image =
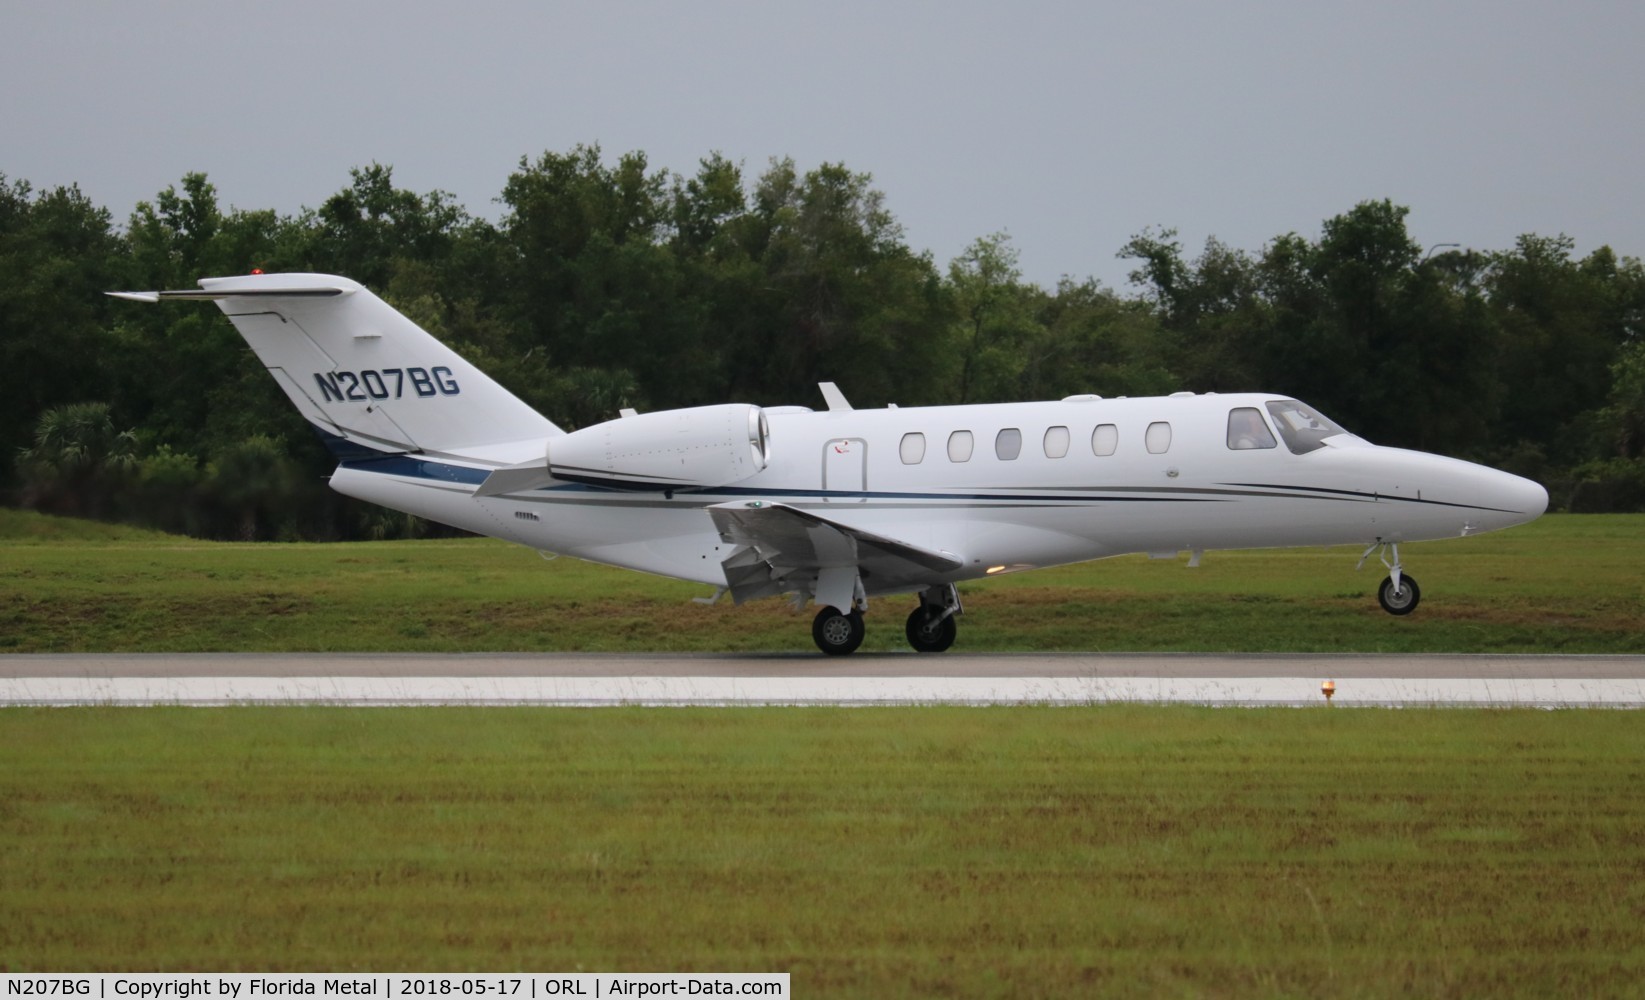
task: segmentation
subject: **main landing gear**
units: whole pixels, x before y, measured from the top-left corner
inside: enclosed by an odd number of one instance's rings
[[[1365,549],[1356,569],[1361,568],[1369,557],[1380,549],[1387,551],[1378,556],[1384,566],[1389,569],[1389,576],[1382,581],[1378,591],[1378,602],[1388,614],[1399,616],[1410,614],[1419,605],[1421,593],[1415,578],[1403,573],[1397,543],[1378,541]],[[1391,552],[1392,558],[1390,563],[1387,552]]]
[[[812,630],[814,641],[822,652],[831,655],[846,655],[855,651],[863,641],[865,630],[862,612],[854,608],[848,612],[842,612],[831,606],[824,606],[815,617]]]
[[[951,647],[957,635],[955,616],[962,612],[956,589],[951,584],[931,587],[921,593],[921,603],[909,616],[906,626],[906,636],[911,647],[918,652],[940,653]],[[823,606],[815,617],[812,630],[815,643],[822,652],[831,655],[846,655],[856,650],[863,640],[865,631],[862,610],[856,607],[845,613],[831,606]]]

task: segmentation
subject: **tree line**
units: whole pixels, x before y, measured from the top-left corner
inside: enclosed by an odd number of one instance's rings
[[[352,169],[348,186],[299,214],[223,208],[208,177],[194,172],[138,206],[122,225],[73,185],[43,190],[0,176],[0,439],[0,485],[15,503],[225,538],[358,538],[419,534],[424,524],[334,496],[322,484],[333,463],[231,327],[214,309],[138,307],[104,297],[104,290],[192,287],[198,277],[251,271],[329,271],[359,280],[565,428],[611,419],[620,407],[656,409],[720,402],[813,403],[817,380],[837,380],[859,406],[1049,399],[1082,392],[1134,396],[1178,391],[1271,391],[1305,399],[1367,439],[1483,461],[1545,482],[1556,505],[1575,510],[1645,510],[1645,267],[1605,247],[1578,258],[1571,237],[1524,234],[1508,249],[1422,248],[1409,236],[1405,207],[1369,200],[1323,222],[1318,235],[1282,234],[1254,252],[1211,241],[1191,255],[1171,229],[1146,229],[1117,249],[1133,266],[1127,291],[1066,277],[1050,289],[1024,280],[1007,234],[982,235],[945,267],[912,248],[869,174],[831,163],[802,173],[790,159],[774,159],[757,175],[716,154],[687,176],[652,167],[639,151],[609,161],[595,145],[522,159],[503,187],[497,223],[472,216],[447,193],[401,190],[385,164]]]

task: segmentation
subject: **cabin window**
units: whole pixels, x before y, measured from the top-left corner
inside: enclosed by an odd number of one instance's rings
[[[1014,428],[1001,429],[996,437],[995,448],[997,458],[1003,461],[1009,461],[1017,459],[1020,455],[1022,444],[1022,435],[1020,429]]]
[[[1230,411],[1227,430],[1227,448],[1235,450],[1266,449],[1276,448],[1278,443],[1262,417],[1261,413],[1256,407],[1240,407]]]
[[[1112,424],[1100,424],[1094,430],[1092,436],[1092,450],[1094,455],[1100,457],[1112,456],[1116,452],[1119,437],[1116,425]]]
[[[972,432],[965,430],[952,432],[948,440],[948,455],[951,461],[957,463],[968,462],[972,456],[974,444]]]
[[[1145,435],[1145,443],[1147,450],[1150,454],[1163,454],[1168,451],[1171,443],[1172,433],[1171,425],[1167,422],[1155,422],[1148,425]]]
[[[1069,429],[1065,426],[1054,426],[1047,429],[1044,436],[1043,443],[1044,454],[1047,458],[1058,459],[1065,457],[1068,453],[1070,438]]]
[[[925,439],[923,433],[911,432],[902,436],[899,450],[902,463],[908,465],[912,465],[922,463],[925,452]]]

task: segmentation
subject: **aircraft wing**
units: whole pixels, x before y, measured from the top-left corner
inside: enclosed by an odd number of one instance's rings
[[[723,540],[738,547],[723,563],[729,589],[735,603],[797,590],[812,590],[819,603],[848,608],[852,595],[841,588],[853,589],[858,576],[870,589],[880,592],[919,588],[962,566],[964,561],[953,553],[925,548],[858,528],[788,505],[758,501],[737,501],[707,508]]]

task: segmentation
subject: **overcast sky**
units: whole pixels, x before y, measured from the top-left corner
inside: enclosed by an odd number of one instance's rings
[[[751,181],[772,157],[791,156],[802,171],[828,160],[872,175],[913,246],[944,266],[977,236],[1010,233],[1027,279],[1051,286],[1064,274],[1127,289],[1117,250],[1144,226],[1177,227],[1192,258],[1210,235],[1251,251],[1288,230],[1317,237],[1321,221],[1367,199],[1389,198],[1412,209],[1408,222],[1417,241],[1506,250],[1520,233],[1570,234],[1581,254],[1607,243],[1623,255],[1645,255],[1645,55],[1645,4],[1634,2],[1219,3],[1215,2],[762,3],[707,0],[673,3],[322,2],[0,2],[0,172],[42,188],[74,182],[123,222],[135,205],[194,171],[207,172],[225,206],[293,213],[346,187],[349,167],[385,162],[402,188],[451,191],[473,214],[497,218],[496,196],[521,157],[598,142],[608,158],[643,150],[653,165],[689,175],[712,150],[743,163]]]

